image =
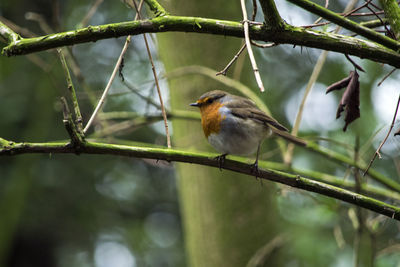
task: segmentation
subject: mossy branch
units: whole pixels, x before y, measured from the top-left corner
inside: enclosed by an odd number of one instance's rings
[[[334,12],[319,5],[311,1],[307,0],[287,0],[292,3],[303,8],[308,11],[324,18],[340,26],[369,39],[380,44],[397,51],[400,49],[400,43],[373,30],[363,26]]]
[[[6,25],[0,21],[0,36],[2,36],[8,43],[12,43],[22,38],[16,33],[12,30]]]
[[[22,39],[11,42],[8,46],[4,47],[2,53],[8,56],[25,54],[66,46],[129,35],[135,35],[150,32],[167,32],[171,31],[184,32],[205,33],[243,38],[244,34],[243,29],[243,25],[239,22],[194,17],[174,16],[165,15],[165,16],[154,18],[150,20],[132,21],[96,26],[91,26],[77,30],[47,35],[39,37]],[[311,47],[343,53],[369,59],[374,61],[388,64],[396,67],[400,67],[400,55],[392,50],[373,42],[343,35],[335,34],[286,25],[282,30],[278,31],[269,29],[261,25],[254,25],[250,27],[250,38],[254,40]]]
[[[334,161],[341,164],[346,164],[344,165],[355,167],[360,170],[365,170],[368,164],[356,162],[351,158],[324,147],[320,146],[313,142],[307,142],[307,146],[305,148],[310,151],[314,152]],[[393,180],[385,176],[377,171],[373,169],[368,169],[368,173],[371,178],[385,186],[394,190],[400,193],[400,184]]]
[[[394,33],[394,35],[398,41],[400,37],[400,9],[399,5],[396,0],[380,0],[380,2],[385,12],[385,16],[388,20],[391,27],[391,29]]]
[[[67,132],[70,137],[71,140],[70,145],[75,148],[74,149],[76,153],[80,153],[80,149],[84,146],[85,142],[86,142],[84,136],[73,120],[72,115],[69,109],[66,99],[63,97],[61,97],[61,101],[63,108],[63,122]]]
[[[370,28],[373,28],[385,25],[389,24],[388,23],[388,22],[387,18],[383,18],[381,19],[377,19],[369,21],[361,22],[360,21],[360,25]]]
[[[284,28],[285,23],[281,17],[278,10],[277,9],[274,0],[259,0],[264,16],[264,18],[266,26],[267,27],[273,30],[279,30]]]
[[[153,11],[156,16],[163,16],[168,14],[168,12],[157,2],[159,1],[153,0],[145,0],[146,4],[148,5],[151,10],[152,11]]]
[[[71,153],[104,154],[115,155],[139,158],[143,158],[190,163],[219,168],[219,160],[215,160],[215,154],[190,152],[172,149],[162,148],[155,148],[130,146],[92,142],[86,142],[78,149],[65,142],[51,143],[15,143],[0,138],[0,156],[14,155],[32,153]],[[266,168],[260,168],[257,177],[276,182],[297,188],[303,189],[307,191],[314,192],[353,204],[368,209],[397,220],[400,220],[400,208],[375,199],[340,188],[293,174]],[[226,159],[222,167],[224,169],[252,176],[254,176],[253,171],[252,164],[248,164],[240,160],[236,160]]]
[[[76,93],[69,70],[65,57],[61,49],[58,49],[58,52],[66,78],[68,88],[68,92],[69,92],[73,103],[74,109],[74,113],[76,121],[77,130],[81,133],[82,133],[83,128],[82,123],[83,121],[78,102]],[[65,100],[66,99],[62,100],[63,104],[66,105]]]

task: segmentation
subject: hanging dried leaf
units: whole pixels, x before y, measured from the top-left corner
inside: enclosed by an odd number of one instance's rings
[[[327,88],[327,93],[328,93],[334,90],[339,90],[346,87],[346,89],[342,96],[341,100],[338,107],[336,115],[336,119],[338,119],[343,111],[346,111],[346,115],[344,119],[345,121],[345,125],[342,131],[346,131],[348,125],[356,119],[360,117],[360,113],[359,104],[360,104],[359,97],[360,91],[359,76],[357,71],[351,71],[348,77],[340,81],[333,84]]]
[[[327,94],[332,91],[337,90],[339,90],[347,86],[351,79],[351,78],[350,74],[349,76],[339,81],[334,83],[331,85],[327,87],[326,94]]]

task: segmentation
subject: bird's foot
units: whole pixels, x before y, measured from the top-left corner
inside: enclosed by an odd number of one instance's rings
[[[214,158],[217,160],[218,160],[219,170],[222,171],[222,166],[224,163],[225,159],[227,155],[228,154],[224,154],[220,155]]]
[[[259,177],[258,176],[259,174],[258,161],[257,159],[254,163],[254,164],[251,165],[251,173],[255,175],[256,180],[258,180]],[[262,186],[262,179],[260,179],[261,184]]]

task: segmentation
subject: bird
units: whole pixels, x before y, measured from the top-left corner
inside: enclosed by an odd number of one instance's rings
[[[288,129],[259,109],[253,101],[247,98],[231,94],[221,90],[213,90],[203,94],[196,102],[190,104],[190,106],[199,107],[201,116],[201,122],[204,134],[208,141],[221,155],[217,157],[220,169],[227,155],[234,155],[247,156],[256,153],[256,159],[251,168],[258,173],[258,160],[261,144],[264,139],[272,135],[276,135],[298,145],[306,146],[307,142],[299,138],[288,133]]]

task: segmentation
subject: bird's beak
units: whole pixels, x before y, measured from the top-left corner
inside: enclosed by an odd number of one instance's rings
[[[199,107],[198,106],[200,105],[196,102],[194,103],[188,104],[191,106]]]

